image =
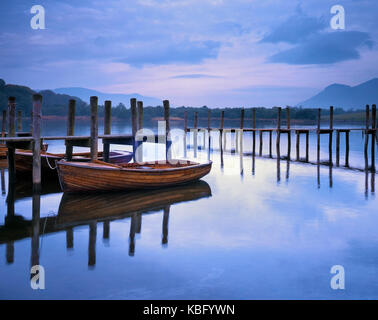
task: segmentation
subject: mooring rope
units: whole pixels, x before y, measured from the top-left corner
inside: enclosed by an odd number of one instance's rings
[[[43,245],[43,238],[45,231],[47,220],[48,217],[50,216],[54,217],[55,215],[55,221],[56,223],[56,218],[57,216],[55,212],[54,211],[50,211],[45,218],[44,224],[43,228],[42,233],[40,236],[41,239],[39,249],[39,254],[41,253]]]
[[[46,161],[48,165],[51,170],[55,170],[57,167],[56,163],[54,168],[51,164],[50,164],[48,155],[46,155]]]

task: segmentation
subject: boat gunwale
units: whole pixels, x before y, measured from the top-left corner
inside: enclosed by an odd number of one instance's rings
[[[57,167],[59,171],[59,165],[76,167],[84,169],[100,170],[119,171],[135,172],[152,173],[173,172],[175,171],[199,168],[210,166],[213,164],[211,160],[205,163],[196,163],[196,164],[183,167],[177,167],[162,169],[153,169],[155,168],[149,169],[127,168],[119,166],[119,167],[108,166],[100,164],[100,166],[85,166],[86,162],[76,162],[63,160],[57,161]]]

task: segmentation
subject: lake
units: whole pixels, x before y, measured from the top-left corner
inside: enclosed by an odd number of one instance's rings
[[[212,172],[197,183],[164,189],[90,195],[63,195],[56,180],[44,185],[40,199],[34,199],[34,206],[40,202],[40,216],[33,219],[33,199],[29,179],[18,180],[14,193],[9,194],[7,169],[2,169],[4,188],[0,203],[0,299],[374,299],[378,298],[378,234],[375,229],[378,224],[378,205],[375,192],[375,175],[364,171],[363,139],[359,130],[350,135],[350,166],[362,170],[356,170],[268,158],[268,134],[264,139],[263,157],[251,157],[251,133],[244,133],[242,152],[229,152],[236,148],[234,137],[229,136],[224,153],[220,154],[217,133],[213,134],[212,150],[202,146],[203,136],[198,137],[200,150],[187,149],[187,157],[194,160],[213,160]],[[45,273],[45,290],[32,290],[30,283],[30,267],[36,263],[44,267]],[[331,268],[337,264],[345,269],[345,290],[331,289]],[[44,123],[42,135],[65,135],[65,121],[49,121]],[[77,122],[75,135],[89,135],[88,122]],[[310,162],[316,161],[316,135],[310,134]],[[164,149],[146,144],[146,158],[154,158],[156,149],[160,158]],[[328,137],[321,137],[321,159],[328,160]],[[112,127],[112,133],[130,132],[129,126],[115,122]],[[63,142],[49,141],[49,151],[65,151]],[[185,150],[179,138],[174,144],[174,155],[182,157]],[[287,147],[286,135],[282,135],[281,155],[285,155]],[[295,159],[295,138],[293,134],[291,156]],[[344,141],[342,135],[341,164],[344,160]],[[123,146],[112,146],[112,149],[131,149]],[[275,157],[275,134],[272,151]]]

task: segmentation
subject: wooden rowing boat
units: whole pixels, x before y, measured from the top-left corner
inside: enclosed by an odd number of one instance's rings
[[[167,206],[183,202],[191,201],[207,197],[211,197],[211,191],[210,187],[206,182],[201,180],[188,184],[157,189],[125,191],[109,193],[85,194],[80,194],[64,193],[59,208],[58,215],[54,224],[74,226],[88,223],[94,220],[99,221],[107,221],[125,218],[135,213],[143,214],[156,212],[162,210]]]
[[[64,192],[85,192],[133,189],[154,188],[186,183],[198,180],[210,172],[212,164],[211,161],[203,164],[187,161],[184,163],[171,164],[167,162],[161,163],[157,162],[142,165],[137,163],[115,165],[97,161],[85,163],[69,162],[62,160],[57,163],[59,179]]]
[[[15,154],[15,158],[16,174],[27,174],[32,172],[32,168],[33,158],[32,151],[28,150],[22,150],[18,149]],[[41,153],[41,165],[42,175],[56,175],[56,171],[51,169],[55,167],[55,162],[64,159],[65,155],[64,153],[50,153],[43,151]],[[132,152],[124,151],[113,151],[109,153],[109,163],[125,163],[129,162],[132,158]],[[90,152],[85,152],[83,153],[74,153],[72,159],[73,162],[83,162],[90,161]],[[102,159],[102,152],[98,152],[99,159]]]

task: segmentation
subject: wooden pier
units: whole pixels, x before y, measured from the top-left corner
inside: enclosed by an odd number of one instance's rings
[[[259,134],[258,156],[264,157],[263,151],[264,133],[269,134],[268,158],[273,158],[273,132],[276,136],[276,158],[283,158],[291,160],[291,133],[296,134],[296,154],[295,161],[297,161],[309,163],[309,153],[310,143],[309,139],[310,133],[315,133],[316,137],[317,163],[326,164],[333,167],[333,134],[336,133],[336,166],[340,166],[340,156],[341,134],[345,134],[345,155],[344,166],[349,168],[350,139],[350,131],[360,131],[365,136],[364,151],[365,169],[375,172],[375,144],[378,143],[376,117],[376,105],[374,104],[371,109],[371,122],[369,117],[370,111],[370,107],[366,106],[366,128],[334,128],[333,119],[333,105],[329,109],[329,127],[325,128],[321,127],[321,108],[318,109],[317,122],[316,127],[302,128],[292,128],[290,121],[290,108],[286,107],[286,128],[282,128],[281,123],[281,118],[282,108],[277,108],[277,126],[274,128],[256,128],[256,109],[252,107],[252,127],[248,128],[244,127],[245,115],[244,109],[241,110],[240,123],[240,128],[224,128],[224,111],[221,112],[220,127],[198,127],[198,116],[195,112],[194,127],[187,127],[187,116],[185,120],[184,132],[191,132],[194,138],[193,145],[195,155],[198,143],[197,138],[198,132],[207,132],[210,142],[210,135],[212,131],[219,131],[219,140],[220,152],[223,153],[226,148],[226,133],[234,134],[234,141],[230,142],[237,147],[235,149],[231,148],[231,153],[237,152],[242,142],[241,138],[244,132],[252,132],[252,156],[256,157],[256,150],[257,142],[256,133]],[[320,154],[321,136],[328,136],[328,157],[327,161],[321,161]],[[281,134],[287,134],[287,155],[281,156]],[[301,158],[300,152],[301,148],[301,136],[305,135],[305,157]],[[370,166],[368,156],[369,136],[370,138],[371,155]],[[209,125],[211,121],[210,114],[207,119]]]

